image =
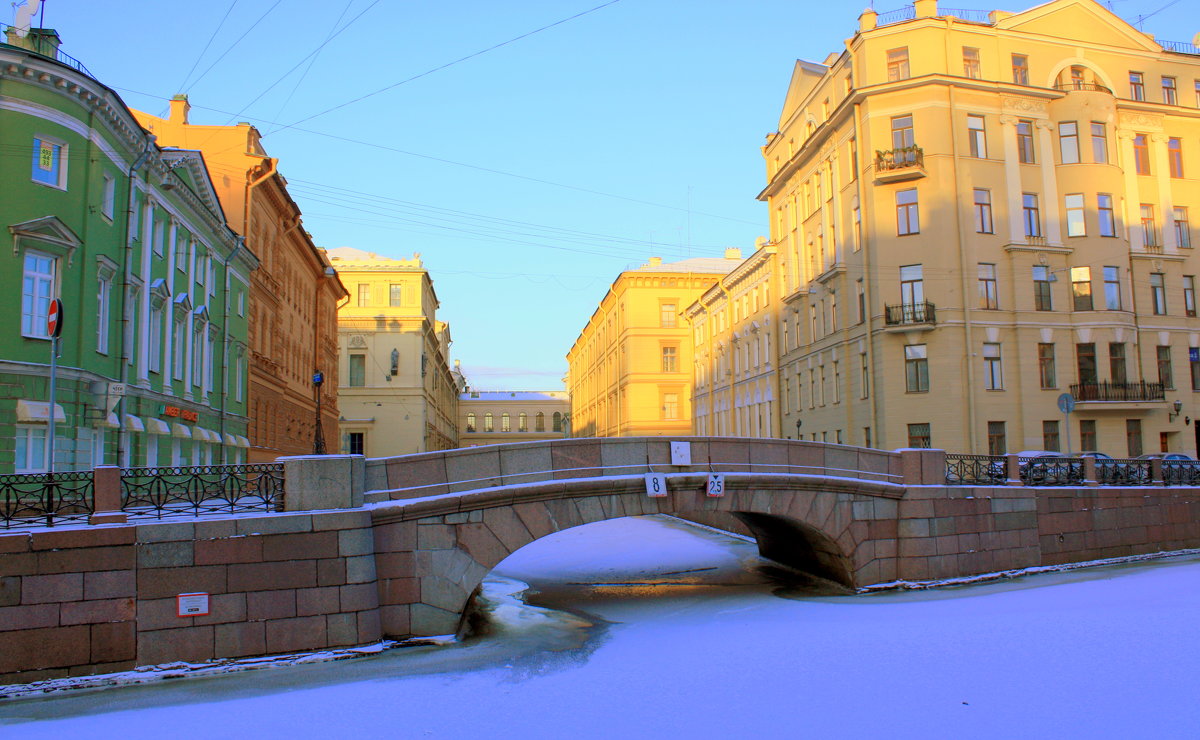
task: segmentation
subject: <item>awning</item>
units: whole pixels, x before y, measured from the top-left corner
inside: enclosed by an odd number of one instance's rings
[[[210,430],[204,428],[196,427],[193,432],[201,437],[202,440],[212,443],[220,444],[220,436],[216,433]]]
[[[243,448],[249,448],[250,446],[249,440],[245,436],[235,435],[237,441],[236,446]]]
[[[145,432],[145,427],[143,421],[138,417],[128,414],[125,415],[124,429],[128,431],[139,432]]]
[[[49,418],[49,403],[19,399],[17,403],[17,423],[47,423]],[[63,406],[55,403],[55,422],[60,423],[66,423],[66,418]]]
[[[223,441],[224,445],[229,446],[238,446],[235,436],[227,432],[223,434]]]
[[[191,430],[185,425],[177,423],[172,423],[171,426],[173,437],[189,439],[192,438]]]
[[[162,435],[170,435],[170,429],[167,423],[159,419],[153,418],[144,419],[147,432],[151,434]]]
[[[120,429],[120,422],[118,416],[114,413],[109,413],[106,417],[98,422],[98,426],[103,427],[116,429]]]

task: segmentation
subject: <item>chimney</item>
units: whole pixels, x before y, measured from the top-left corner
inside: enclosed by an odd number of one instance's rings
[[[653,267],[662,265],[662,257],[651,257],[649,259],[648,266]]]
[[[56,58],[62,40],[54,29],[42,28],[30,28],[23,34],[15,25],[6,27],[6,43],[51,58]]]
[[[170,101],[170,111],[168,120],[174,123],[186,125],[189,123],[189,117],[190,105],[186,94],[176,94]]]
[[[736,247],[725,248],[724,255],[724,259],[738,260],[742,259],[741,249]]]
[[[938,13],[937,0],[914,0],[913,5],[916,18],[923,18],[936,17]]]

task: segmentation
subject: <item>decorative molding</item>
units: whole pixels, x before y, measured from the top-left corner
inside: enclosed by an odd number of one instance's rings
[[[1045,114],[1047,111],[1047,105],[1045,101],[1026,98],[1012,97],[1005,97],[1003,100],[1003,106],[1004,110],[1020,113],[1040,113]]]
[[[1164,117],[1162,114],[1128,111],[1120,111],[1118,119],[1120,128],[1136,128],[1144,130],[1149,130],[1151,129],[1161,131],[1163,127]]]

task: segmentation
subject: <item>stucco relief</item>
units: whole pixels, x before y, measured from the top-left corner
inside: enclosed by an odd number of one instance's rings
[[[350,348],[359,349],[364,349],[368,347],[365,339],[362,335],[353,335],[349,337],[348,344]]]
[[[1021,113],[1047,113],[1047,105],[1045,101],[1025,98],[1007,97],[1003,99],[1003,107],[1005,111],[1009,111]]]
[[[1154,129],[1162,130],[1164,118],[1162,114],[1123,111],[1119,113],[1119,125],[1123,128],[1136,128],[1141,130]]]

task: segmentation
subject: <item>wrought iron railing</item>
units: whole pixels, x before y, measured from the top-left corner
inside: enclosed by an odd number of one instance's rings
[[[902,22],[915,19],[915,7],[911,5],[903,8],[878,14],[876,21],[877,27],[880,27]]]
[[[218,513],[271,512],[281,510],[284,498],[284,469],[281,463],[212,466],[179,468],[134,468],[121,471],[122,509],[129,518],[160,518],[176,515],[195,516]]]
[[[1082,458],[1049,457],[1019,457],[1020,480],[1026,485],[1037,486],[1057,486],[1080,485],[1084,482],[1084,466]]]
[[[0,523],[5,529],[29,526],[53,526],[58,523],[87,521],[92,512],[93,502],[93,481],[92,470],[75,472],[0,475]]]
[[[1080,91],[1101,92],[1109,94],[1113,94],[1111,89],[1103,85],[1097,83],[1077,81],[1067,81],[1069,82],[1058,83],[1054,86],[1056,90],[1065,91]]]
[[[54,60],[67,66],[91,78],[96,79],[94,75],[78,60],[53,47],[48,39],[42,38],[35,39],[34,43],[39,48],[31,48],[21,45],[17,45],[9,43],[9,32],[16,27],[0,22],[0,43],[8,44]]]
[[[1164,384],[1144,381],[1134,382],[1106,382],[1071,384],[1070,390],[1076,401],[1122,401],[1126,402],[1143,401],[1160,401],[1165,399]]]
[[[877,172],[883,172],[904,169],[914,167],[923,167],[923,147],[915,146],[904,147],[887,150],[876,150],[875,168]]]
[[[1200,55],[1200,47],[1193,43],[1177,41],[1171,41],[1155,39],[1155,42],[1159,44],[1165,51],[1196,55]]]
[[[950,485],[992,485],[1004,483],[1007,479],[1006,468],[1006,461],[1005,456],[959,454],[947,453],[946,458],[946,483]]]
[[[1096,458],[1096,481],[1102,485],[1149,485],[1152,480],[1152,466],[1150,460],[1136,459],[1118,459]]]
[[[1162,476],[1164,484],[1168,486],[1176,485],[1185,486],[1200,486],[1200,462],[1189,460],[1162,460]]]
[[[945,17],[954,17],[960,20],[972,23],[991,25],[990,11],[986,10],[968,9],[959,9],[943,8],[939,6],[937,10],[938,16]]]
[[[931,323],[936,323],[936,312],[934,304],[927,302],[909,304],[909,303],[885,306],[885,325],[890,326]]]

